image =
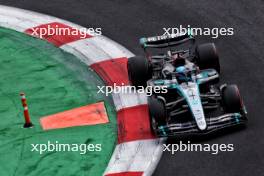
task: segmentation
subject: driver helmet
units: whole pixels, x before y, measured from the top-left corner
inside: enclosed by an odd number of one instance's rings
[[[176,67],[176,73],[178,73],[179,77],[179,79],[184,80],[188,79],[186,77],[186,67],[184,66],[178,66],[180,67]]]
[[[178,66],[180,67],[176,67],[176,72],[180,74],[183,73],[185,73],[186,69],[185,66]]]

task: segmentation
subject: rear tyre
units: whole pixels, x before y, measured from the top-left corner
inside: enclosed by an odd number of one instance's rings
[[[164,125],[166,124],[167,114],[164,102],[161,100],[153,97],[149,97],[151,98],[148,98],[148,102],[150,118],[151,129],[155,132],[155,131],[159,125]]]
[[[227,86],[223,88],[222,93],[222,98],[224,107],[226,111],[226,112],[233,113],[237,112],[241,112],[242,108],[243,108],[243,104],[238,87],[236,86],[238,85],[227,85]]]
[[[219,74],[220,72],[220,68],[218,52],[217,53],[216,47],[214,43],[206,43],[204,44],[199,45],[196,47],[197,61],[197,65],[198,65],[200,69],[215,69]]]
[[[130,82],[132,85],[137,87],[140,86],[146,86],[146,84],[147,80],[151,78],[151,68],[150,68],[148,60],[144,57],[139,56],[135,56],[128,59],[127,70],[128,68],[128,75]]]

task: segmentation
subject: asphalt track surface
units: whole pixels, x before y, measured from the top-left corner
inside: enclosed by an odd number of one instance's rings
[[[0,0],[0,4],[22,8],[47,14],[62,18],[76,23],[86,27],[101,27],[103,35],[107,36],[121,44],[136,54],[143,54],[141,49],[138,44],[138,39],[143,36],[149,36],[163,34],[163,27],[178,27],[180,24],[195,27],[233,27],[235,34],[232,36],[221,36],[217,39],[213,39],[207,36],[199,37],[199,42],[215,42],[220,53],[222,70],[221,78],[222,82],[230,83],[234,83],[238,85],[247,107],[249,122],[246,129],[236,131],[201,140],[194,140],[198,143],[205,143],[214,144],[229,143],[234,144],[235,152],[222,152],[217,155],[213,155],[206,152],[178,152],[173,155],[168,152],[164,152],[161,160],[154,174],[156,176],[167,175],[171,176],[175,175],[180,176],[206,175],[225,176],[240,176],[244,175],[259,176],[264,174],[264,130],[263,126],[264,122],[264,61],[263,54],[264,44],[263,40],[264,16],[264,0],[258,0],[254,1],[246,0],[221,1],[213,0],[203,0],[199,1],[193,0],[158,0],[154,1],[116,0],[108,1],[66,0]],[[174,143],[178,141],[168,141]]]

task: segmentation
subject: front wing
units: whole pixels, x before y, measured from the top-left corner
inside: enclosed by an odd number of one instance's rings
[[[174,123],[163,126],[159,126],[155,131],[157,136],[162,137],[171,137],[183,135],[201,135],[210,133],[226,128],[234,126],[236,126],[244,124],[248,121],[247,120],[246,116],[241,114],[242,113],[229,113],[220,116],[208,118],[206,118],[207,126],[208,127],[204,130],[199,130],[195,121],[193,120],[188,122],[182,123]]]

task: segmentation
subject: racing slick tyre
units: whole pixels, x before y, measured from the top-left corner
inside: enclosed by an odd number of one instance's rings
[[[156,130],[159,125],[164,125],[166,124],[167,114],[164,102],[161,100],[153,97],[149,97],[148,99],[148,103],[150,118],[150,122],[152,131],[155,133]]]
[[[218,52],[217,53],[216,47],[214,43],[206,43],[204,44],[198,45],[196,48],[197,61],[197,65],[198,65],[200,69],[215,69],[219,74],[220,72],[220,68]]]
[[[238,87],[236,86],[238,85],[228,85],[222,89],[222,98],[224,107],[227,112],[231,113],[240,112],[242,110],[243,106],[243,104]]]
[[[146,86],[146,84],[147,80],[151,78],[151,69],[148,60],[144,57],[140,56],[136,56],[128,59],[128,63],[127,66],[129,79],[132,85],[137,87],[140,86]]]

